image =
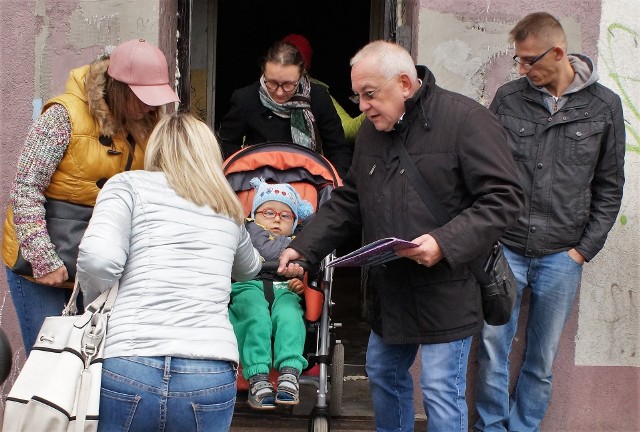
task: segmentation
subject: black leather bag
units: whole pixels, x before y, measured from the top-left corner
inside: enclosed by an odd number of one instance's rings
[[[469,263],[469,267],[480,284],[484,319],[487,324],[496,326],[505,324],[509,322],[515,306],[518,292],[515,277],[504,254],[502,246],[499,242],[495,242],[489,255],[485,260],[482,256]],[[408,177],[438,224],[442,226],[449,222],[451,218],[421,175],[401,142],[396,142],[394,147],[397,151]]]
[[[515,306],[518,293],[516,279],[504,254],[502,245],[497,241],[493,246],[491,252],[483,267],[483,272],[486,277],[486,280],[480,280],[483,312],[485,323],[492,325],[502,325],[509,322]],[[471,268],[477,278],[476,271],[473,266]]]
[[[51,240],[56,252],[62,260],[67,270],[70,282],[75,279],[76,271],[76,264],[80,242],[87,227],[93,211],[93,207],[69,203],[64,201],[49,199],[45,204],[47,229]],[[32,264],[24,258],[19,249],[17,260],[10,269],[16,273],[25,276],[33,276]]]

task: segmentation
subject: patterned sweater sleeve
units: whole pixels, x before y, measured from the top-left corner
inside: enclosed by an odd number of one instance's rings
[[[64,155],[69,145],[71,134],[71,121],[68,113],[62,105],[54,104],[34,122],[28,134],[17,165],[17,173],[10,197],[14,215],[15,232],[22,254],[32,265],[34,277],[42,277],[62,266],[63,262],[56,253],[47,231],[44,205],[45,201],[44,192]]]

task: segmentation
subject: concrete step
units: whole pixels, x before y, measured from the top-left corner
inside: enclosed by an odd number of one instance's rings
[[[259,411],[251,409],[246,402],[246,391],[238,394],[231,431],[236,432],[262,430],[296,430],[307,431],[308,423],[316,404],[316,387],[311,385],[301,386],[300,404],[292,408],[281,408],[271,411]],[[331,419],[331,431],[339,432],[369,430],[374,430],[373,408],[367,379],[364,375],[364,367],[359,365],[345,365],[345,375],[343,385],[342,411],[340,416]]]
[[[271,411],[259,411],[251,409],[246,402],[246,392],[239,393],[235,409],[231,432],[282,431],[308,431],[309,421],[316,403],[316,390],[314,386],[306,385],[301,387],[300,404],[292,408],[281,408]],[[340,416],[331,418],[331,432],[375,431],[374,415],[368,380],[364,373],[364,366],[345,364],[343,390],[342,411]],[[416,431],[426,430],[426,419],[416,419],[415,427]]]

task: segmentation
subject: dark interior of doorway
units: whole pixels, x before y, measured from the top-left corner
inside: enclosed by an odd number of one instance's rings
[[[324,1],[284,0],[251,1],[243,0],[219,0],[217,18],[215,128],[219,129],[219,123],[229,108],[229,101],[233,90],[250,84],[258,79],[261,73],[260,60],[272,42],[292,33],[302,34],[308,38],[313,48],[312,76],[328,84],[332,95],[352,115],[359,114],[358,108],[347,99],[351,93],[349,60],[357,50],[369,41],[370,12],[371,0],[328,0]],[[331,317],[344,325],[335,332],[345,346],[345,363],[363,365],[369,327],[362,321],[359,269],[338,269],[335,274],[333,299],[336,304]],[[349,252],[359,245],[359,238],[355,238],[338,250],[338,254]]]
[[[349,60],[357,50],[369,41],[370,0],[329,1],[283,0],[249,1],[243,0],[219,0],[218,5],[216,61],[217,59],[215,115],[216,128],[229,107],[229,100],[233,90],[250,84],[260,77],[260,60],[273,42],[291,33],[302,34],[308,38],[313,49],[313,57],[311,75],[329,85],[332,96],[353,115],[358,114],[357,107],[347,100],[350,93]]]

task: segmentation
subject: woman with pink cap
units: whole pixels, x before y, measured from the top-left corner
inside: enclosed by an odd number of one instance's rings
[[[71,292],[67,288],[73,286],[79,241],[91,215],[98,193],[109,178],[120,172],[142,168],[147,138],[164,113],[162,106],[180,100],[169,85],[169,77],[166,57],[157,47],[142,39],[134,39],[116,46],[111,53],[71,72],[64,92],[46,102],[39,117],[33,124],[27,136],[19,161],[4,228],[2,255],[6,268],[7,280],[19,322],[26,351],[28,355],[45,317],[60,314]]]

